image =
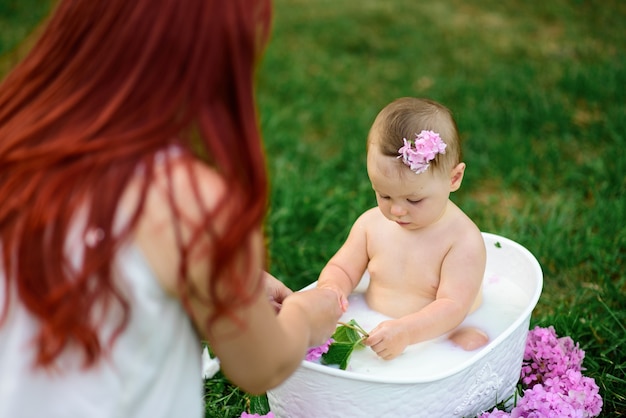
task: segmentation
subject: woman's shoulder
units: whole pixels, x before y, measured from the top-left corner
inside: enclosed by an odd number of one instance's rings
[[[188,154],[174,153],[165,158],[158,154],[155,157],[155,165],[151,173],[147,173],[143,170],[138,170],[138,174],[129,184],[125,192],[122,205],[131,210],[136,208],[145,189],[145,196],[140,219],[146,222],[172,220],[172,215],[178,220],[182,220],[192,224],[200,220],[220,202],[224,200],[228,189],[226,180],[213,168],[193,156]]]
[[[162,286],[171,294],[177,294],[178,269],[180,262],[180,239],[186,242],[204,220],[208,213],[227,197],[227,182],[217,171],[201,161],[189,155],[182,154],[168,157],[167,161],[159,161],[149,179],[138,178],[130,183],[125,200],[128,206],[136,208],[141,194],[143,184],[147,187],[142,210],[132,236],[133,243],[139,248]],[[220,221],[215,219],[216,224]]]
[[[155,169],[153,184],[161,193],[171,193],[173,200],[183,212],[196,209],[198,203],[202,203],[207,209],[213,206],[225,195],[227,188],[226,180],[213,168],[193,156],[186,155],[173,158],[167,164],[163,164]]]

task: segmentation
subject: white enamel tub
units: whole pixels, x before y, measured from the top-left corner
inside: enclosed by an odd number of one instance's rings
[[[418,370],[405,372],[398,376],[382,376],[375,373],[361,373],[343,370],[305,361],[291,377],[281,385],[267,393],[271,409],[277,418],[388,417],[472,417],[511,396],[519,378],[531,313],[539,300],[543,283],[542,270],[537,260],[528,250],[511,240],[494,234],[483,233],[487,250],[487,262],[484,287],[497,280],[510,281],[507,293],[519,293],[519,295],[502,295],[503,301],[512,296],[523,301],[523,305],[496,335],[490,335],[490,342],[482,348],[468,354],[464,360],[451,366],[447,363],[435,368],[436,372],[422,373],[423,367]]]

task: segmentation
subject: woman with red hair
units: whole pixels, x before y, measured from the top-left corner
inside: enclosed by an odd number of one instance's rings
[[[284,285],[263,271],[265,261],[262,225],[266,211],[267,178],[253,94],[255,65],[268,37],[270,22],[270,0],[60,0],[34,48],[0,85],[0,417],[201,417],[203,413],[199,339],[207,339],[230,380],[251,393],[261,393],[283,381],[299,365],[308,347],[324,342],[333,331],[341,311],[333,292],[319,289],[292,294]]]

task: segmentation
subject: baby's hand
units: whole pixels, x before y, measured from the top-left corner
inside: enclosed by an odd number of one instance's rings
[[[339,304],[344,314],[347,310],[349,303],[347,298],[343,293],[340,288],[331,284],[324,284],[316,286],[321,289],[326,289],[334,291],[337,295]]]
[[[385,360],[390,360],[400,355],[408,345],[408,335],[403,325],[398,320],[388,320],[380,323],[374,330],[369,333],[369,337],[364,342],[366,346],[370,346],[377,355]]]

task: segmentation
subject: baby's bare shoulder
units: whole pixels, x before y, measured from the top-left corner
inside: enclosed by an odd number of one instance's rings
[[[463,212],[459,209],[457,213],[455,213],[454,219],[447,231],[451,238],[452,248],[459,248],[465,251],[479,252],[480,253],[485,251],[484,244],[484,240],[481,232],[477,225]]]
[[[355,227],[364,228],[369,228],[379,223],[385,219],[378,207],[374,207],[367,210],[360,215],[357,219],[354,224]]]
[[[478,259],[482,259],[486,257],[486,250],[483,237],[478,227],[471,221],[465,223],[457,232],[456,237],[453,242],[452,249],[456,253],[462,253],[465,257],[469,257]]]

